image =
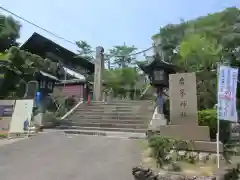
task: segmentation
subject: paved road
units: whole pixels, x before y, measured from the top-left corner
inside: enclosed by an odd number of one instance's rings
[[[3,180],[80,180],[132,180],[131,170],[132,166],[139,165],[140,161],[140,150],[135,140],[102,137],[98,136],[81,136],[83,135],[75,136],[76,135],[68,136],[59,132],[50,132],[52,133],[41,134],[32,138],[1,146],[0,147],[0,179]]]

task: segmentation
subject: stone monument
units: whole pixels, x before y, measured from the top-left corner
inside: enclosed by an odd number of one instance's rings
[[[169,125],[163,126],[160,127],[160,134],[163,136],[175,139],[182,140],[190,140],[194,145],[194,149],[200,151],[205,151],[216,152],[216,143],[210,141],[209,127],[205,126],[199,126],[198,123],[197,97],[196,82],[196,77],[195,73],[178,73],[169,75],[169,90],[170,112],[170,121]],[[220,148],[223,152],[223,147],[221,143]]]
[[[100,47],[96,47],[96,55],[95,66],[94,79],[93,96],[94,100],[97,101],[102,101],[103,92],[102,83],[102,78],[104,66],[104,51],[103,47],[99,46]]]

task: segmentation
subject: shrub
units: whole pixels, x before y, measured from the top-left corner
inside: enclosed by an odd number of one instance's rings
[[[167,155],[168,155],[170,151],[173,146],[173,141],[170,139],[166,138],[156,135],[149,137],[149,146],[152,148],[154,157],[155,157],[157,165],[160,167],[162,167],[165,163],[169,162],[169,159],[167,159]]]
[[[74,97],[74,96],[70,97],[67,97],[65,101],[65,106],[67,110],[69,110],[73,108],[74,106],[74,104],[75,106],[77,102],[75,98]]]
[[[8,137],[8,133],[0,133],[0,139],[7,138]]]
[[[43,114],[43,122],[42,122],[45,128],[49,128],[56,127],[58,124],[59,126],[60,121],[57,117],[56,113],[47,111]]]
[[[198,116],[198,121],[200,126],[208,126],[210,130],[210,136],[211,140],[216,140],[217,126],[217,114],[216,109],[207,109],[205,110],[199,111]],[[224,144],[227,143],[230,138],[231,130],[230,122],[226,121],[220,121],[220,142],[221,140]]]
[[[56,120],[56,116],[54,112],[52,112],[46,111],[43,116],[44,122],[55,122]]]

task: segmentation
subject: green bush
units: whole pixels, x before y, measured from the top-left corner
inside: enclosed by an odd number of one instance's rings
[[[8,133],[1,133],[0,135],[0,139],[7,138],[8,137]]]
[[[52,122],[56,121],[56,116],[54,112],[52,112],[46,111],[43,115],[44,122]]]
[[[162,167],[165,163],[169,162],[169,159],[167,159],[167,156],[172,148],[173,148],[174,142],[170,139],[162,137],[163,136],[153,135],[155,136],[151,136],[148,141],[149,141],[149,145],[152,149],[153,150],[153,154],[156,160],[156,164],[160,167]]]
[[[198,116],[198,121],[200,126],[208,126],[210,130],[210,136],[211,140],[216,140],[217,126],[217,114],[216,109],[207,109],[205,110],[199,111]],[[230,122],[226,121],[220,121],[220,142],[221,140],[224,144],[228,142],[229,138],[230,138],[231,130]]]
[[[75,98],[74,97],[74,96],[70,97],[67,97],[65,101],[65,108],[68,110],[72,109],[74,106],[75,104],[76,106],[77,102]]]
[[[55,126],[59,125],[60,121],[57,117],[56,113],[47,111],[43,114],[43,125],[46,127],[57,127]]]

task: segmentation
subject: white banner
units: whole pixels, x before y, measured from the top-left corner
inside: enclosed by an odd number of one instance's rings
[[[226,66],[220,66],[219,70],[218,71],[218,118],[221,120],[226,120],[234,122],[237,122],[238,117],[237,113],[236,104],[237,84],[238,78],[238,68],[233,68]]]

